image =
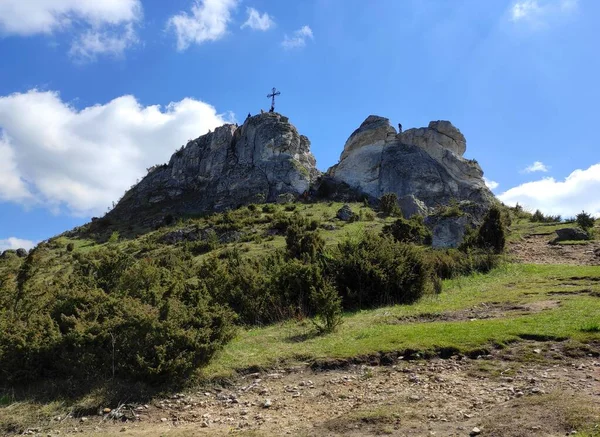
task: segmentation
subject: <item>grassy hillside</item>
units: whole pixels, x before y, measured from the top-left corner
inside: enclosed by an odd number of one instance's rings
[[[385,363],[402,356],[410,359],[454,355],[479,356],[526,341],[549,341],[561,344],[559,353],[577,357],[600,354],[600,276],[594,266],[514,264],[510,258],[474,246],[458,250],[433,250],[425,245],[418,220],[394,229],[417,229],[409,243],[388,231],[398,218],[386,216],[360,203],[349,204],[356,217],[347,223],[335,217],[342,203],[251,205],[230,212],[182,220],[129,240],[117,234],[97,233],[92,225],[77,229],[42,243],[24,259],[10,253],[0,260],[0,354],[4,383],[0,388],[0,423],[13,424],[3,430],[17,430],[68,409],[85,411],[118,401],[124,390],[143,398],[201,381],[207,384],[232,380],[249,371],[307,363],[324,368],[349,362]],[[550,240],[555,230],[565,224],[532,222],[511,212],[509,244],[525,243],[532,237]],[[538,360],[537,355],[530,351],[525,359]]]

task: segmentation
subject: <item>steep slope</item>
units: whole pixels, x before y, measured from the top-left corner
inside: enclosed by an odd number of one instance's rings
[[[149,226],[155,226],[180,216],[218,211],[253,202],[276,201],[279,197],[287,195],[294,199],[309,189],[311,183],[318,175],[308,138],[300,134],[287,118],[275,113],[264,113],[247,119],[242,126],[227,124],[190,142],[172,156],[168,164],[152,168],[144,179],[130,190],[103,221],[118,222],[124,221]]]

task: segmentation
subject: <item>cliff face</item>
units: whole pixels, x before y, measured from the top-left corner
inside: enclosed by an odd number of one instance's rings
[[[188,143],[184,148],[173,155],[168,164],[156,167],[138,184],[131,189],[108,215],[108,219],[141,221],[146,225],[159,224],[165,217],[204,213],[222,210],[253,202],[275,201],[280,197],[288,195],[294,198],[308,190],[311,184],[318,176],[308,138],[299,134],[294,126],[290,124],[287,118],[275,113],[265,113],[247,119],[242,126],[227,124]]]
[[[465,159],[463,155],[466,150],[466,139],[450,122],[442,121],[431,122],[427,128],[412,129],[399,133],[390,124],[388,119],[376,116],[369,116],[347,141],[338,164],[328,170],[328,175],[347,184],[356,189],[377,198],[386,193],[396,193],[400,199],[412,196],[431,208],[448,204],[451,200],[476,202],[483,206],[490,205],[494,197],[483,181],[483,173],[477,162]]]
[[[287,118],[276,113],[264,113],[247,119],[242,126],[227,124],[190,142],[171,157],[169,163],[152,169],[144,179],[130,190],[110,213],[94,226],[101,228],[118,224],[132,232],[163,224],[182,216],[220,211],[251,203],[294,200],[314,187],[319,175],[308,138],[299,134]],[[465,159],[466,141],[460,131],[447,121],[431,122],[427,128],[412,129],[399,133],[391,126],[388,119],[370,115],[347,141],[338,164],[328,170],[327,177],[320,179],[340,188],[329,197],[337,198],[349,195],[358,198],[365,194],[376,199],[387,193],[396,193],[405,216],[416,214],[428,216],[437,208],[453,201],[464,202],[469,215],[457,224],[450,218],[429,217],[425,220],[434,230],[434,245],[444,247],[458,245],[467,225],[476,224],[494,201],[494,196],[484,184],[482,171],[477,162]]]

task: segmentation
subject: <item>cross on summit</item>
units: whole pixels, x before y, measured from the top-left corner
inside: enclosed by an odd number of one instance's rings
[[[271,107],[269,112],[274,112],[275,108],[275,97],[280,95],[281,94],[279,91],[278,92],[274,86],[272,89],[272,93],[267,95],[268,98],[272,98],[272,102]]]

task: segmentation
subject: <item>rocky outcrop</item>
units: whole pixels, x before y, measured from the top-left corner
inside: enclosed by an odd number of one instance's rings
[[[351,208],[348,204],[344,204],[337,212],[336,217],[341,220],[344,221],[353,221],[357,218],[357,214],[354,213]]]
[[[470,216],[466,214],[454,216],[430,215],[425,219],[425,223],[432,231],[432,248],[457,248],[462,242],[468,227],[472,224],[472,220]]]
[[[555,231],[557,235],[555,239],[551,241],[552,245],[558,243],[562,241],[576,241],[589,240],[590,236],[587,232],[579,228],[574,227],[572,228],[566,228],[558,229]]]
[[[427,128],[411,129],[398,134],[386,118],[370,115],[350,137],[345,145],[339,163],[328,170],[328,175],[370,196],[378,198],[388,192],[394,193],[400,198],[412,195],[430,209],[447,204],[453,199],[460,201],[467,200],[490,206],[494,197],[483,181],[483,173],[476,161],[466,159],[462,156],[466,150],[466,140],[460,131],[447,121],[432,121]]]
[[[287,118],[275,113],[264,113],[247,119],[242,126],[227,124],[190,142],[172,156],[168,164],[154,167],[142,181],[131,189],[108,215],[107,219],[142,221],[147,225],[157,224],[166,217],[172,218],[183,215],[205,213],[233,208],[246,203],[276,201],[280,198],[293,199],[306,192],[319,173],[316,169],[308,138],[300,134]]]
[[[433,232],[435,245],[439,247],[455,247],[460,243],[466,226],[476,226],[494,201],[494,196],[484,184],[482,171],[476,161],[465,159],[466,139],[449,121],[433,121],[426,128],[410,129],[399,134],[386,118],[371,115],[354,131],[345,144],[339,163],[322,176],[316,168],[308,138],[299,134],[287,118],[275,113],[264,113],[247,119],[242,126],[227,124],[192,141],[175,153],[167,164],[153,167],[142,181],[131,189],[107,216],[90,224],[89,233],[106,234],[116,226],[122,231],[135,233],[163,224],[169,224],[179,217],[220,211],[255,202],[290,202],[302,195],[348,202],[357,200],[376,203],[383,194],[395,192],[404,217],[434,215],[451,202],[458,202],[465,217],[458,220],[426,219]],[[341,208],[340,215],[341,220],[351,220],[354,213],[348,208]],[[174,240],[201,237],[201,235],[172,235]]]
[[[429,210],[424,203],[411,194],[398,199],[398,204],[404,218],[410,218],[415,215],[426,216]]]

